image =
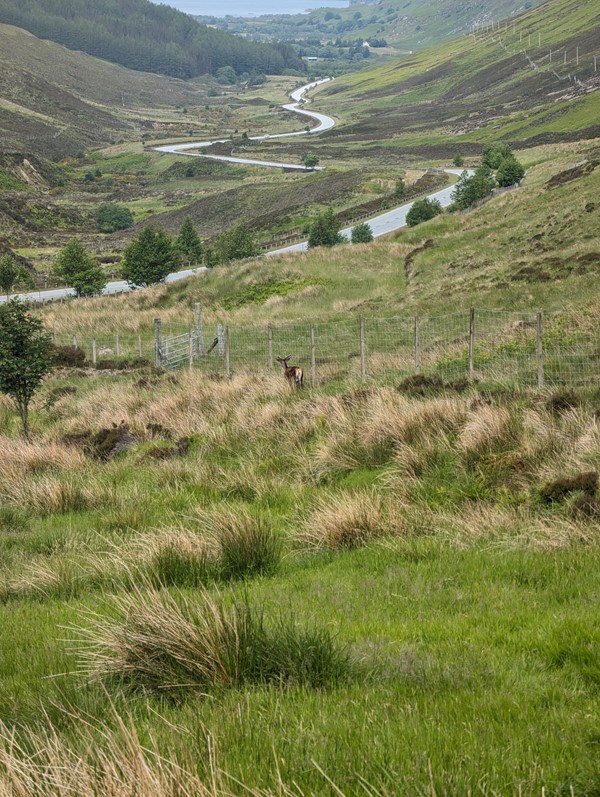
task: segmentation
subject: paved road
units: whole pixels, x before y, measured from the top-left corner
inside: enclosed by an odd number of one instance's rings
[[[24,301],[33,302],[38,302],[53,301],[68,297],[74,297],[76,294],[73,288],[58,288],[53,290],[36,291],[27,293],[15,294],[14,296]],[[122,293],[130,292],[132,289],[126,281],[113,281],[107,283],[102,292],[103,295],[111,295]],[[169,274],[164,281],[168,283],[180,280],[206,270],[206,267],[199,267],[195,269],[188,269],[178,272]],[[7,302],[6,296],[0,296],[0,304]]]
[[[411,202],[379,215],[367,221],[373,232],[374,237],[382,236],[406,226],[406,217],[414,202]],[[427,196],[431,199],[437,199],[444,208],[451,204],[451,196],[454,189],[454,184]],[[270,251],[267,256],[304,251],[308,250],[308,243],[304,242]],[[351,226],[340,231],[349,241],[351,234]],[[459,169],[445,169],[448,174],[461,175],[463,170]],[[469,169],[469,174],[475,173]]]
[[[208,147],[214,144],[227,142],[232,139],[217,139],[219,140],[196,142],[187,142],[183,144],[167,145],[154,148],[157,152],[206,158],[221,161],[275,168],[283,168],[300,171],[320,171],[323,167],[310,168],[302,165],[234,157],[213,155],[189,151]],[[325,131],[334,127],[335,121],[331,117],[311,111],[304,110],[300,104],[305,94],[310,90],[331,80],[331,78],[324,78],[305,85],[295,91],[291,95],[293,103],[282,105],[284,109],[309,117],[318,121],[319,125],[309,130],[305,130],[275,134],[269,134],[249,137],[250,141],[259,141],[313,134]]]

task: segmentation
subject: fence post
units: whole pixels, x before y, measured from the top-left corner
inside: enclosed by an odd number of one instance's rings
[[[190,329],[188,337],[188,342],[189,370],[193,369],[194,350],[193,337],[193,333],[191,329]]]
[[[268,341],[268,369],[270,375],[273,371],[273,331],[270,322],[267,329]]]
[[[226,377],[230,378],[231,374],[230,365],[230,355],[229,332],[228,327],[224,327],[224,347],[225,365],[225,369]]]
[[[138,335],[138,350],[140,358],[143,356],[142,337],[141,335]]]
[[[543,351],[543,336],[542,317],[542,313],[538,312],[536,316],[536,348],[537,370],[537,376],[538,388],[543,388],[544,384],[544,374]]]
[[[421,366],[420,334],[420,330],[419,317],[415,314],[414,323],[414,360],[415,374],[420,374]]]
[[[161,329],[161,319],[155,319],[154,322],[155,355],[155,363],[156,367],[161,367],[162,363],[162,352]]]
[[[366,358],[365,335],[365,320],[362,315],[360,318],[360,359],[361,379],[364,381],[366,378]]]
[[[205,353],[202,320],[202,311],[199,303],[195,303],[194,310],[196,328],[197,338],[197,352],[200,357],[204,357]]]
[[[92,341],[92,363],[95,367],[96,366],[97,360],[97,350],[96,341],[95,337]]]
[[[225,330],[223,324],[219,322],[217,326],[218,350],[220,356],[225,356]]]
[[[316,357],[315,346],[315,336],[314,325],[312,322],[310,325],[310,343],[311,365],[311,382],[313,387],[315,387],[317,383]]]
[[[120,356],[120,341],[118,333],[116,336],[116,348],[115,346],[116,351],[116,355],[117,357]]]
[[[77,340],[75,336],[73,336],[72,340],[72,344],[73,348],[77,348]]]
[[[470,307],[469,328],[469,351],[468,355],[469,359],[468,366],[468,376],[471,381],[474,376],[474,355],[475,333],[475,307]]]

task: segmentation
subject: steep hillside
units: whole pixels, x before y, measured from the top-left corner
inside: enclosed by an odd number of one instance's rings
[[[332,145],[322,152],[334,154],[343,146],[358,142],[386,147],[390,154],[447,158],[458,152],[468,155],[480,151],[481,143],[501,138],[526,147],[545,142],[595,136],[599,133],[600,73],[595,72],[595,57],[600,55],[600,17],[596,0],[548,0],[541,8],[486,30],[370,71],[341,78],[319,94],[318,104],[339,114],[344,123],[322,138]]]
[[[238,73],[253,71],[280,73],[286,68],[302,68],[302,63],[290,47],[256,44],[199,24],[189,16],[166,5],[157,5],[147,0],[98,0],[92,4],[82,0],[67,0],[59,4],[50,0],[5,0],[0,7],[0,22],[17,26],[30,31],[38,37],[58,42],[74,50],[80,50],[136,70],[155,72],[185,78],[215,72],[219,67],[230,66]]]
[[[21,29],[0,24],[0,149],[4,152],[32,153],[56,160],[86,148],[100,146],[122,137],[139,136],[143,128],[141,108],[186,104],[194,107],[206,98],[201,86],[170,78],[145,74],[109,64],[79,52],[73,52],[55,43],[41,40]]]

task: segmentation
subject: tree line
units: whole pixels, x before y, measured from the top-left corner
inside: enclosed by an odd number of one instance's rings
[[[24,28],[40,38],[55,41],[73,50],[79,50],[135,70],[155,72],[185,79],[204,74],[215,74],[220,67],[231,66],[238,75],[247,72],[280,74],[287,69],[304,70],[304,63],[291,45],[255,43],[199,23],[191,17],[166,5],[158,5],[146,0],[97,0],[93,3],[83,0],[4,0],[0,5],[0,22]]]

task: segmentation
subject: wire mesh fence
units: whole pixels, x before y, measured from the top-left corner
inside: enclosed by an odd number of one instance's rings
[[[546,384],[577,385],[600,383],[600,323],[579,328],[564,316],[473,308],[444,314],[427,316],[358,317],[353,316],[327,321],[305,321],[247,326],[203,323],[199,310],[189,326],[162,328],[159,321],[153,331],[135,335],[98,335],[90,339],[64,338],[56,343],[81,346],[90,360],[99,367],[104,363],[121,359],[146,360],[160,367],[175,368],[188,367],[228,376],[234,373],[272,373],[281,367],[276,359],[291,356],[290,364],[303,368],[306,383],[320,384],[336,380],[376,378],[382,380],[400,379],[416,374],[433,376],[448,382],[467,379],[542,386]]]

